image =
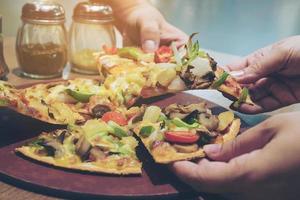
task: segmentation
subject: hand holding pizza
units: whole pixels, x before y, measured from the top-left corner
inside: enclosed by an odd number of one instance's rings
[[[123,34],[127,38],[135,45],[139,45],[142,46],[143,50],[147,52],[154,52],[161,45],[169,45],[173,41],[177,42],[177,45],[180,46],[186,43],[188,39],[188,36],[180,30],[168,23],[157,9],[144,0],[137,0],[121,1],[123,2],[111,0],[106,2],[113,7],[116,19],[116,24],[118,28]]]
[[[300,112],[283,114],[272,117],[257,126],[246,131],[235,140],[222,144],[215,144],[203,146],[205,151],[210,160],[206,159],[202,159],[197,163],[186,161],[175,162],[172,166],[173,171],[184,181],[189,184],[195,189],[202,192],[217,193],[222,194],[230,199],[241,199],[245,200],[256,199],[298,199],[300,195],[299,187],[300,181],[300,160],[298,155],[300,151],[299,141],[300,137],[299,131],[300,127],[299,122]]]
[[[295,36],[283,40],[269,46],[263,48],[249,55],[237,62],[226,67],[239,83],[248,84],[253,100],[257,105],[253,106],[244,104],[240,106],[239,110],[248,113],[258,113],[272,110],[295,103],[300,102],[300,36]]]

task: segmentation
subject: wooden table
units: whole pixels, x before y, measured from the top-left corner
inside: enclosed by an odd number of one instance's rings
[[[26,190],[26,188],[20,188],[18,183],[18,187],[14,186],[14,183],[11,184],[11,182],[6,180],[0,180],[0,200],[12,199],[16,200],[20,199],[48,199],[59,199],[48,195],[38,194],[40,193],[44,193],[44,191],[37,191],[38,193]],[[5,58],[10,70],[7,81],[17,86],[28,83],[33,83],[41,80],[28,79],[23,77],[18,76],[17,64],[14,46],[15,38],[4,38],[4,46]],[[221,61],[224,63],[231,61],[237,57],[225,54],[214,52],[210,52],[216,59]],[[215,100],[219,99],[218,94],[203,92],[198,93],[193,92],[196,95],[206,96],[209,99]],[[224,100],[217,102],[224,105],[228,103],[224,98],[220,98]],[[82,75],[75,74],[71,73],[70,77],[77,77]],[[89,76],[83,76],[86,77],[91,77]],[[0,133],[3,134],[5,133]]]

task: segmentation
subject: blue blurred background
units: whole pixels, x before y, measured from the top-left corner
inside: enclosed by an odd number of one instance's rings
[[[266,45],[288,36],[300,34],[300,0],[150,0],[165,16],[169,21],[187,33],[199,32],[199,39],[203,48],[242,56]],[[8,36],[15,36],[20,22],[21,7],[27,0],[0,0],[0,14],[2,14],[4,19],[4,34]],[[57,0],[66,8],[67,22],[68,27],[71,22],[71,17],[74,5],[80,0]]]
[[[199,37],[202,47],[232,54],[239,55],[245,55],[255,50],[285,37],[293,35],[300,34],[300,0],[155,0],[154,3],[158,7],[168,20],[188,33],[199,32]]]

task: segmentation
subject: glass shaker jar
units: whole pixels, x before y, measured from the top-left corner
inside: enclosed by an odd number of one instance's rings
[[[116,41],[115,37],[115,33],[113,23],[112,9],[107,5],[101,3],[93,2],[81,2],[74,7],[73,18],[73,22],[71,26],[70,33],[70,44],[69,48],[70,52],[70,61],[73,71],[86,74],[98,74],[97,65],[96,59],[94,54],[102,49],[103,45],[106,45],[107,47],[111,47],[115,46]]]
[[[40,79],[57,77],[61,75],[63,69],[67,62],[67,39],[66,30],[64,25],[65,19],[65,13],[63,7],[59,4],[55,3],[52,1],[34,1],[31,3],[27,3],[23,6],[21,19],[23,23],[18,32],[16,44],[16,51],[19,65],[24,75],[31,78],[36,78]]]

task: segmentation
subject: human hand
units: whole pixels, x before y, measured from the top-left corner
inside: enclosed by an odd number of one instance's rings
[[[124,37],[130,40],[133,44],[138,45],[142,47],[144,51],[149,52],[153,52],[161,45],[169,45],[172,41],[176,42],[177,47],[184,45],[188,39],[188,36],[183,32],[167,22],[158,10],[152,6],[148,3],[144,2],[144,3],[133,4],[119,10],[116,10],[116,24],[118,28],[122,33]]]
[[[209,159],[201,159],[197,164],[189,161],[181,161],[173,163],[171,168],[179,178],[197,190],[202,192],[217,193],[221,194],[230,199],[254,200],[266,200],[299,199],[300,195],[299,185],[300,183],[300,141],[300,125],[299,121],[300,115],[300,111],[295,113],[283,114],[272,117],[239,135],[234,141],[228,142],[222,145],[214,144],[204,146],[204,150]]]
[[[283,40],[259,50],[232,64],[225,67],[237,80],[239,83],[244,84],[249,87],[253,101],[257,104],[255,105],[241,104],[239,111],[247,113],[257,113],[271,111],[281,107],[300,102],[300,36],[295,36]]]

